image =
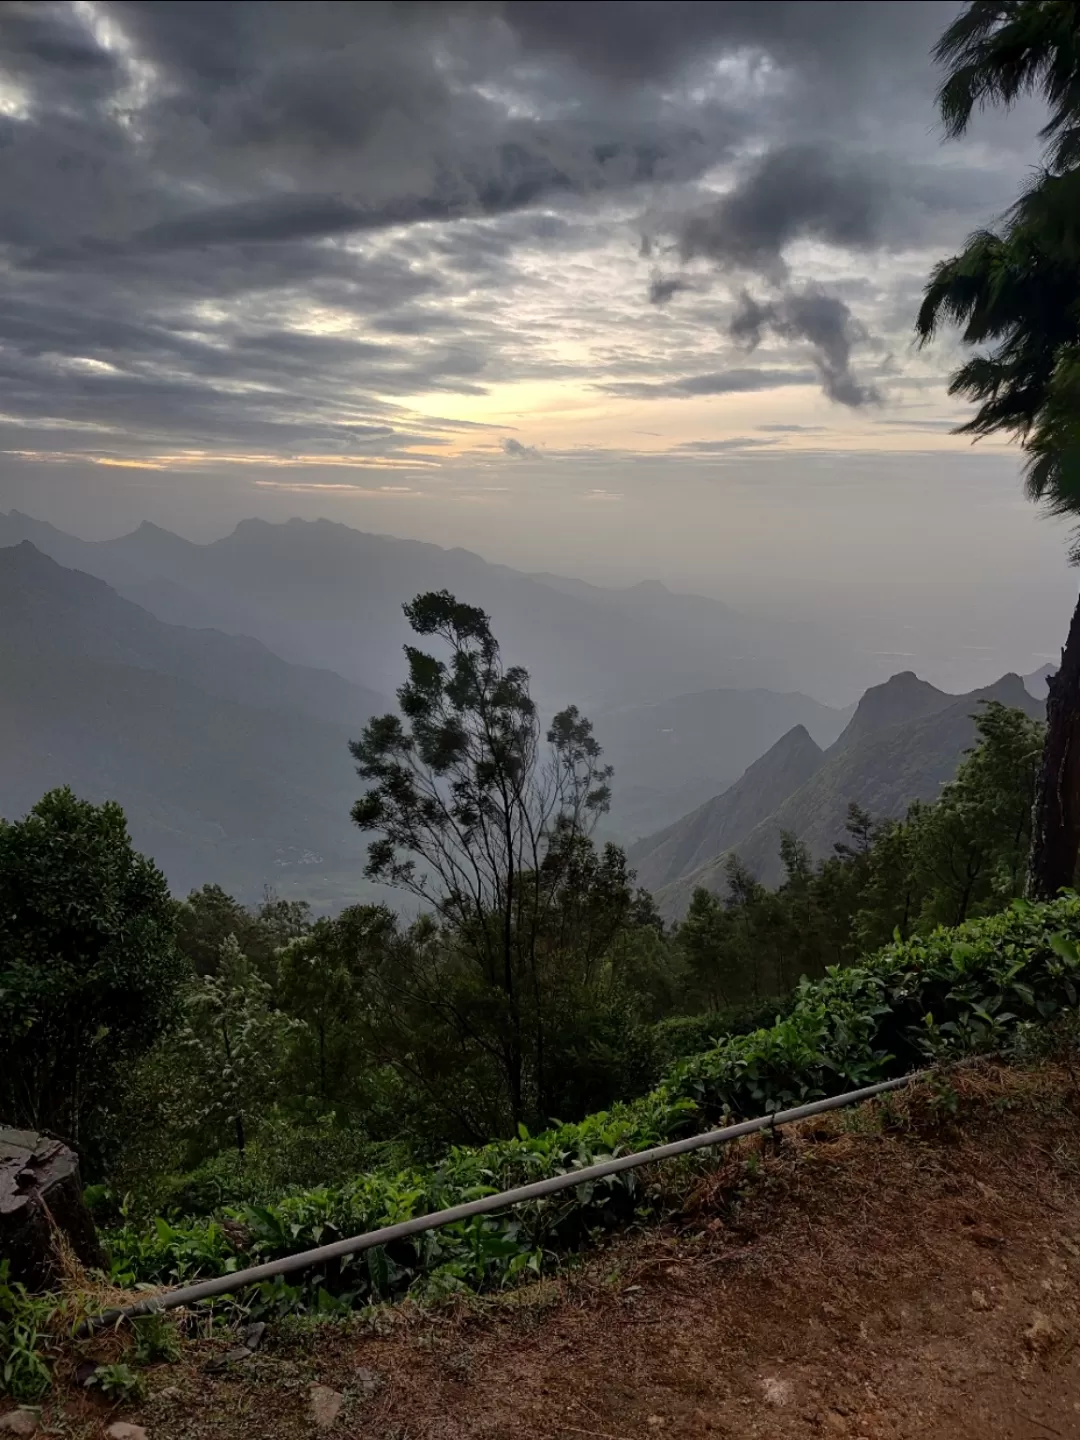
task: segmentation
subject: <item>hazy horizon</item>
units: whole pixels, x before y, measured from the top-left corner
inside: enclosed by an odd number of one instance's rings
[[[913,315],[931,266],[1007,207],[1038,158],[1039,105],[977,115],[964,141],[942,140],[930,48],[959,8],[950,0],[895,3],[563,4],[149,6],[95,2],[6,8],[0,20],[0,171],[11,199],[0,251],[1,509],[13,506],[91,539],[121,533],[148,519],[197,540],[217,537],[245,516],[330,518],[364,530],[466,547],[500,563],[622,586],[647,578],[766,613],[815,619],[845,644],[889,656],[956,690],[1056,657],[1076,596],[1061,525],[1044,521],[1022,497],[1016,449],[949,433],[969,412],[945,392],[956,338],[916,350]]]
[[[1014,588],[998,581],[985,587],[960,581],[953,572],[953,559],[943,542],[933,551],[944,562],[937,576],[938,588],[927,588],[925,569],[915,590],[905,585],[902,573],[891,577],[895,589],[887,589],[888,568],[875,561],[875,573],[842,577],[833,572],[813,596],[800,595],[791,576],[779,577],[780,588],[774,593],[744,583],[730,573],[712,585],[704,571],[697,580],[674,571],[636,571],[632,565],[572,565],[559,552],[533,546],[499,552],[497,536],[489,547],[478,543],[475,535],[447,536],[444,528],[402,527],[395,533],[322,512],[317,501],[307,514],[280,512],[241,515],[212,529],[176,527],[173,532],[202,545],[226,537],[243,520],[256,517],[278,525],[292,519],[311,521],[325,519],[360,531],[470,551],[489,563],[509,565],[526,573],[550,573],[613,589],[657,580],[675,593],[702,594],[751,615],[808,621],[835,637],[837,646],[848,645],[880,658],[880,672],[867,677],[867,685],[909,669],[942,689],[962,693],[992,682],[1008,671],[1027,675],[1047,662],[1056,663],[1060,649],[1059,633],[1067,623],[1074,573],[1062,564],[1060,574],[1041,575],[1042,587],[1019,575]],[[129,533],[142,523],[163,524],[147,514],[136,513],[121,526],[69,528],[66,532],[90,540],[109,540]],[[829,704],[854,704],[864,686],[845,694],[815,692],[811,685],[800,687]],[[1029,508],[1003,503],[1001,511],[1030,520]],[[1053,531],[1044,523],[1030,538],[1037,543]],[[1041,632],[1048,640],[1042,649],[1036,644]],[[48,520],[48,516],[24,510],[35,519]],[[1016,614],[1017,598],[1028,603]]]

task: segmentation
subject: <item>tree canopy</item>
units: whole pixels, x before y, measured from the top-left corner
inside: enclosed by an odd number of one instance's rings
[[[67,788],[48,792],[22,821],[0,823],[0,1051],[0,1113],[18,1125],[53,1131],[77,1145],[94,1138],[87,1128],[124,1068],[134,1062],[176,1018],[186,968],[174,944],[175,910],[163,874],[131,845],[123,812],[116,803],[97,805],[77,799]]]
[[[921,344],[930,342],[944,322],[960,327],[962,343],[974,352],[952,374],[949,390],[977,404],[974,416],[959,429],[977,438],[1001,432],[1021,442],[1027,495],[1057,516],[1080,517],[1080,6],[1070,0],[973,0],[951,24],[936,47],[935,58],[947,68],[938,101],[948,135],[963,134],[976,108],[997,104],[1010,106],[1023,94],[1036,94],[1046,102],[1050,117],[1040,133],[1046,147],[1043,167],[997,228],[974,233],[961,253],[941,262],[931,275],[915,325]],[[1076,881],[1080,847],[1080,609],[1078,603],[1063,649],[1061,667],[1049,684],[1047,734],[1037,790],[1028,875],[1029,894],[1047,899]],[[1075,539],[1070,558],[1080,563],[1080,539]]]

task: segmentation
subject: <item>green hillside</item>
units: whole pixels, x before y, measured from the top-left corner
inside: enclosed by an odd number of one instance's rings
[[[740,842],[808,780],[824,764],[824,753],[802,725],[794,727],[748,768],[735,784],[674,824],[632,846],[627,853],[641,884],[655,892],[691,873]]]
[[[777,885],[784,874],[779,852],[781,835],[786,830],[807,844],[812,858],[825,858],[844,836],[848,805],[854,802],[876,819],[900,818],[914,800],[933,801],[955,773],[963,754],[976,740],[974,717],[982,700],[995,700],[1039,719],[1045,707],[1028,693],[1018,675],[1007,675],[990,687],[952,700],[948,705],[916,719],[867,733],[846,747],[842,739],[810,779],[788,796],[776,811],[731,845],[763,884]],[[694,870],[665,885],[657,897],[663,913],[672,918],[684,915],[694,889],[723,890],[725,856],[719,853]]]

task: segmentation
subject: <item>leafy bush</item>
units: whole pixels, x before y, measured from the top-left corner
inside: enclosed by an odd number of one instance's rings
[[[999,915],[890,946],[858,967],[831,969],[819,982],[803,982],[787,1015],[752,1033],[727,1036],[712,1048],[677,1063],[658,1087],[641,1099],[545,1132],[473,1148],[454,1149],[437,1167],[373,1170],[341,1186],[288,1195],[272,1205],[240,1207],[229,1216],[247,1228],[243,1256],[217,1220],[158,1221],[150,1232],[128,1225],[111,1236],[114,1276],[121,1284],[174,1282],[201,1274],[227,1273],[247,1263],[293,1253],[657,1144],[723,1118],[764,1113],[866,1085],[934,1060],[1003,1047],[1076,1005],[1080,974],[1080,898],[1070,894],[1048,905],[1017,903]],[[299,1287],[263,1286],[264,1305],[301,1302],[324,1308],[392,1297],[419,1283],[433,1292],[507,1284],[526,1269],[540,1270],[552,1255],[581,1246],[602,1229],[631,1217],[645,1199],[643,1171],[629,1171],[502,1214],[475,1218],[298,1277]]]
[[[135,1319],[131,1324],[136,1338],[132,1358],[135,1364],[145,1366],[160,1362],[175,1362],[180,1356],[179,1338],[173,1324],[164,1315],[152,1313]]]
[[[8,1123],[58,1134],[93,1158],[105,1103],[121,1073],[176,1019],[186,968],[174,947],[175,909],[163,874],[132,846],[122,809],[112,802],[97,806],[77,799],[68,788],[47,793],[21,821],[0,821],[0,1052],[0,1110]]]
[[[152,1189],[144,1179],[137,1198],[128,1196],[126,1214],[135,1221],[159,1214],[171,1220],[179,1216],[207,1216],[231,1207],[265,1203],[293,1190],[343,1184],[363,1169],[407,1164],[413,1157],[408,1143],[372,1142],[363,1131],[338,1125],[332,1115],[302,1126],[275,1111],[265,1120],[242,1158],[235,1149],[213,1156],[192,1170],[154,1177]],[[99,1223],[108,1224],[107,1200],[101,1200],[96,1207]],[[147,1207],[148,1194],[153,1203]]]
[[[31,1403],[40,1399],[51,1386],[51,1370],[49,1362],[50,1330],[56,1308],[54,1299],[31,1295],[23,1285],[9,1279],[9,1260],[0,1260],[0,1393],[5,1393],[18,1402]]]
[[[650,1036],[657,1082],[681,1059],[715,1048],[720,1037],[746,1034],[771,1025],[779,1018],[789,1014],[799,995],[797,990],[785,995],[699,1014],[671,1016],[652,1024]]]
[[[115,1404],[142,1399],[146,1393],[146,1383],[142,1376],[133,1371],[127,1363],[122,1361],[99,1366],[86,1382],[88,1386],[97,1388],[110,1401]]]

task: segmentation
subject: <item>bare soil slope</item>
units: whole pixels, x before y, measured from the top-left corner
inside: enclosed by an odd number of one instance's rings
[[[152,1440],[227,1440],[325,1435],[380,1440],[501,1440],[530,1435],[550,1440],[727,1437],[804,1440],[827,1436],[888,1440],[1029,1440],[1080,1436],[1080,1101],[1067,1074],[1047,1066],[1033,1071],[979,1069],[960,1081],[956,1114],[928,1091],[785,1133],[779,1142],[756,1137],[717,1170],[666,1177],[680,1188],[682,1211],[670,1224],[612,1244],[570,1278],[529,1287],[499,1300],[426,1314],[405,1306],[377,1325],[279,1330],[258,1355],[216,1377],[206,1374],[206,1344],[153,1378],[158,1395],[137,1414]],[[320,1432],[312,1408],[313,1382],[344,1397],[333,1426]]]

